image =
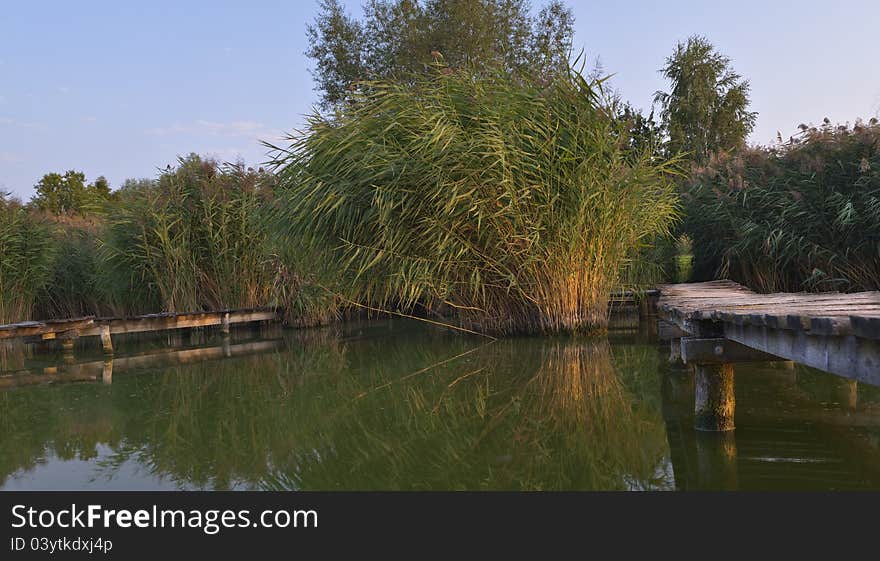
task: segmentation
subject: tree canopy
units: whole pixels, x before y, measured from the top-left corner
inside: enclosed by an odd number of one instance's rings
[[[91,184],[86,184],[85,174],[74,170],[70,170],[62,174],[54,172],[44,175],[35,187],[36,195],[32,198],[31,203],[34,207],[57,215],[66,214],[86,214],[93,211],[111,197],[109,182],[101,175]]]
[[[662,110],[661,117],[669,138],[669,149],[672,153],[687,152],[692,160],[698,163],[705,163],[712,153],[728,150],[741,146],[755,125],[757,113],[748,111],[750,84],[731,68],[729,58],[717,52],[714,46],[704,37],[692,36],[685,42],[678,43],[673,54],[666,59],[666,65],[659,70],[671,83],[671,92],[658,91],[655,95],[655,102],[660,104]]]
[[[571,49],[574,19],[570,10],[559,0],[553,0],[532,16],[527,0],[488,0],[477,2],[470,0],[369,0],[364,7],[364,20],[357,20],[346,14],[338,0],[322,0],[318,17],[307,29],[310,46],[306,54],[315,61],[314,73],[323,108],[330,108],[349,98],[354,84],[364,80],[390,79],[425,70],[429,63],[440,58],[450,67],[467,67],[478,71],[500,66],[509,72],[527,71],[536,76],[550,76],[567,67]]]

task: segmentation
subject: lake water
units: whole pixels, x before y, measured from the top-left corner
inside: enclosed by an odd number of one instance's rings
[[[767,364],[736,366],[737,430],[724,436],[693,431],[693,383],[687,368],[669,361],[668,345],[639,334],[613,335],[606,339],[520,338],[494,341],[453,333],[411,321],[380,321],[314,329],[233,333],[231,340],[210,331],[143,341],[115,340],[117,356],[106,363],[96,345],[81,341],[75,357],[8,349],[0,357],[5,373],[0,376],[0,489],[151,490],[157,489],[546,490],[841,489],[880,488],[880,390],[806,368]]]

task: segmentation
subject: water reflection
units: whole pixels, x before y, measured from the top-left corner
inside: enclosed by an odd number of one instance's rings
[[[173,341],[117,343],[117,357],[106,361],[99,348],[77,347],[76,357],[21,351],[0,357],[8,374],[0,376],[0,488],[369,489],[691,489],[878,487],[878,393],[873,389],[856,388],[814,371],[757,368],[738,372],[737,432],[725,435],[697,434],[692,429],[693,388],[689,373],[670,363],[658,344],[636,340],[526,338],[489,342],[406,322],[376,322],[321,329],[221,336],[210,331],[175,337]]]
[[[49,360],[3,378],[6,386],[33,384],[0,394],[2,477],[15,479],[32,470],[65,461],[91,462],[102,478],[134,477],[126,467],[135,461],[159,487],[170,484],[183,488],[403,489],[541,489],[650,487],[672,484],[655,478],[667,452],[658,405],[638,395],[645,388],[627,383],[614,359],[624,364],[645,358],[625,352],[614,358],[609,342],[530,339],[486,343],[409,324],[369,324],[339,332],[327,329],[288,332],[281,341],[232,342],[224,353],[221,345],[159,353],[155,349],[109,361],[83,359],[75,364]],[[90,380],[92,384],[46,384],[61,381]]]
[[[671,369],[662,384],[663,412],[677,489],[831,490],[880,488],[880,388],[851,384],[844,379],[803,367],[794,368],[784,363],[766,363],[737,368],[737,430],[722,434],[703,433],[692,429],[693,383],[688,371]]]

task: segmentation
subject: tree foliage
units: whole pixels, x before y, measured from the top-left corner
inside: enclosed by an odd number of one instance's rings
[[[478,72],[500,66],[511,72],[523,71],[547,77],[566,70],[572,44],[573,18],[571,11],[559,0],[553,0],[532,17],[527,0],[369,0],[364,7],[365,18],[361,21],[347,15],[338,0],[322,0],[318,17],[307,29],[310,46],[306,54],[315,61],[314,74],[324,107],[329,108],[350,98],[356,83],[368,80],[399,78],[428,70],[429,63],[440,58],[451,67],[466,67]]]
[[[657,91],[654,99],[662,108],[661,116],[668,135],[670,153],[687,152],[695,163],[705,163],[712,153],[741,147],[754,126],[757,114],[748,110],[749,102],[749,82],[731,69],[729,58],[717,52],[714,46],[704,37],[693,36],[683,43],[678,43],[674,52],[660,71],[671,83],[671,90],[667,92]]]
[[[70,215],[75,214],[84,215],[98,211],[104,202],[110,199],[111,193],[109,183],[105,177],[100,176],[92,183],[87,185],[84,173],[72,169],[62,174],[53,172],[44,175],[35,187],[36,195],[31,199],[31,204],[38,209],[57,215]]]

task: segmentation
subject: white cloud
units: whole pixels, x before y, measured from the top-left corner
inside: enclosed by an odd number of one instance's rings
[[[271,139],[279,136],[278,131],[273,131],[261,123],[253,121],[238,121],[222,122],[203,120],[198,120],[193,123],[187,124],[176,123],[166,127],[157,127],[145,130],[147,134],[159,136],[166,136],[178,134],[205,134],[213,136],[258,139]]]
[[[240,159],[244,160],[247,151],[240,148],[232,147],[226,147],[224,148],[211,148],[203,150],[204,155],[210,156],[216,158],[217,160],[224,161],[234,162]]]
[[[266,131],[265,126],[261,123],[250,121],[235,121],[226,123],[200,120],[195,123],[199,126],[216,134],[227,136],[252,136]]]

